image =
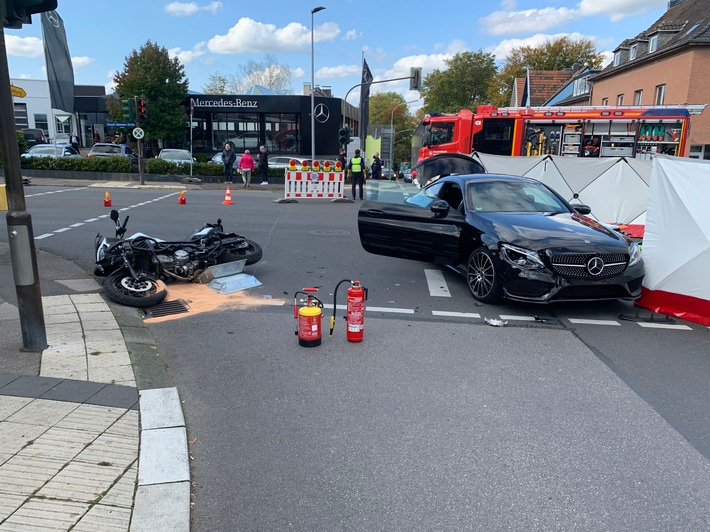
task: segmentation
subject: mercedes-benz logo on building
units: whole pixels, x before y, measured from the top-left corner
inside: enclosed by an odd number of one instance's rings
[[[321,103],[315,107],[314,111],[315,119],[320,123],[324,123],[328,121],[329,117],[329,109],[325,104]]]
[[[599,257],[593,257],[587,261],[587,270],[591,276],[598,276],[603,272],[605,265],[604,261]]]

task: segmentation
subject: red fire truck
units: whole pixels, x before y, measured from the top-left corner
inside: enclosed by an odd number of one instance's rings
[[[521,107],[499,108],[491,106],[479,106],[476,113],[466,109],[454,114],[430,114],[425,116],[415,132],[412,145],[414,162],[442,153],[470,153],[474,151],[491,154],[520,156],[557,155],[577,157],[620,157],[649,158],[656,153],[683,156],[687,155],[687,141],[691,114],[700,114],[706,105],[684,105],[680,106],[608,106],[586,107]]]

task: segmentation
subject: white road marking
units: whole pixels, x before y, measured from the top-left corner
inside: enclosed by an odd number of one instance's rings
[[[54,233],[62,233],[70,230],[72,228],[68,227],[65,227],[54,231]]]
[[[100,218],[91,218],[83,221],[85,222],[83,223],[90,223],[96,221],[100,220],[98,219]]]
[[[69,226],[69,227],[74,228],[79,227],[85,224],[83,223],[85,222],[79,222],[81,223],[76,223]]]
[[[648,322],[637,322],[639,326],[646,328],[672,329],[681,330],[693,330],[686,325],[680,324],[655,323]]]
[[[53,236],[53,233],[46,233],[35,237],[34,239],[37,240],[39,240],[47,238]]]
[[[435,269],[426,269],[424,270],[429,290],[430,296],[435,297],[452,297],[441,270]]]
[[[569,318],[569,321],[574,324],[598,325],[617,326],[621,326],[621,324],[614,320],[589,319],[583,319]]]
[[[535,318],[532,316],[527,316],[507,315],[500,315],[500,319],[504,320],[517,321],[535,321]]]
[[[374,307],[366,306],[365,310],[368,311],[378,312],[391,313],[395,313],[414,314],[414,309],[395,308],[381,307]]]
[[[476,313],[455,312],[449,311],[441,311],[433,310],[432,313],[435,316],[455,317],[470,318],[480,319],[480,314]]]

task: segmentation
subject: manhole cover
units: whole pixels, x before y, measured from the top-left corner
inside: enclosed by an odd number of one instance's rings
[[[183,300],[174,300],[170,301],[164,301],[154,306],[143,309],[142,310],[144,314],[144,318],[155,318],[184,313],[189,311],[189,305]]]
[[[345,236],[350,234],[350,231],[345,230],[327,229],[323,229],[319,230],[312,230],[308,233],[321,236]]]

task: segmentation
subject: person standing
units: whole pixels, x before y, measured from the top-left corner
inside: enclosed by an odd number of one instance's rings
[[[76,132],[73,132],[70,137],[70,143],[72,147],[75,151],[79,152],[79,146],[80,140]]]
[[[336,160],[340,162],[341,164],[341,170],[346,172],[347,168],[347,159],[345,154],[345,150],[344,148],[340,148],[339,153]]]
[[[241,157],[237,168],[241,171],[244,188],[249,188],[252,173],[255,169],[254,158],[250,155],[250,151],[248,149],[244,151],[244,155]]]
[[[258,160],[258,165],[260,172],[262,180],[261,185],[268,185],[268,153],[263,145],[259,147]]]
[[[360,154],[360,150],[356,149],[348,165],[348,174],[352,182],[352,194],[353,200],[356,199],[356,187],[359,187],[359,196],[360,200],[363,200],[364,194],[364,162]]]
[[[231,184],[233,181],[233,166],[236,159],[236,154],[232,148],[231,143],[225,143],[223,152],[222,153],[222,160],[224,168],[225,183]]]
[[[373,161],[371,165],[372,179],[376,179],[378,180],[382,178],[382,162],[379,156],[379,152],[374,152],[373,157]]]

